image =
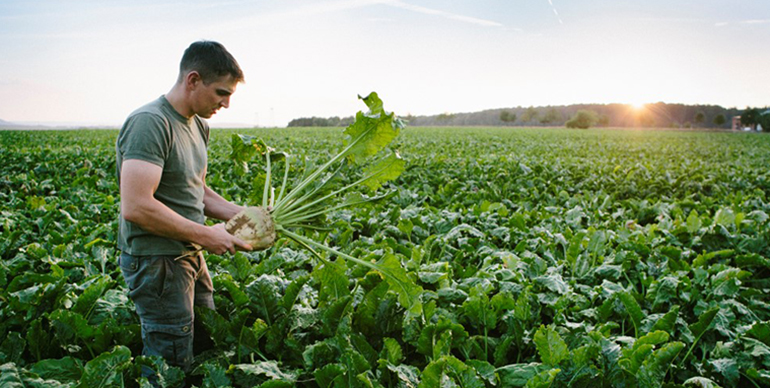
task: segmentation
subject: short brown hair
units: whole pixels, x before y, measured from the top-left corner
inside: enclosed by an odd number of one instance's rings
[[[200,74],[202,81],[206,84],[213,82],[223,76],[229,74],[238,82],[244,82],[244,75],[236,60],[225,48],[222,44],[212,41],[199,41],[191,44],[185,51],[180,64],[180,70],[179,81],[188,71],[196,71]]]

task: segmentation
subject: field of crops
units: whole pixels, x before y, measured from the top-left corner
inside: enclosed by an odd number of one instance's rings
[[[402,175],[388,186],[397,193],[373,205],[337,212],[327,221],[333,230],[309,236],[352,256],[374,262],[387,255],[396,258],[411,281],[422,289],[409,310],[379,272],[332,257],[326,264],[292,242],[280,239],[270,251],[207,257],[214,282],[217,311],[197,311],[214,340],[214,348],[196,357],[194,374],[204,387],[701,387],[770,387],[770,137],[759,134],[667,131],[482,128],[406,128],[395,142],[407,165]],[[159,359],[141,357],[140,326],[117,266],[116,236],[119,195],[115,177],[114,131],[0,132],[0,387],[65,387],[146,386],[138,372],[143,364],[159,372],[162,386],[176,386],[184,374]],[[229,158],[232,133],[258,135],[270,145],[322,163],[342,147],[341,131],[328,129],[213,130],[207,183],[228,199],[244,204],[262,203],[262,169],[254,168],[245,176],[237,176]],[[301,169],[291,169],[290,180],[302,175]]]

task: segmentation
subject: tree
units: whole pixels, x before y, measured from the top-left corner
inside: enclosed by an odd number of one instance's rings
[[[575,128],[586,129],[590,127],[595,124],[598,120],[598,116],[596,112],[588,110],[579,110],[572,118],[565,123],[567,128]]]
[[[454,119],[455,115],[450,113],[442,113],[437,116],[437,120],[441,123],[447,123],[453,119]]]
[[[561,121],[562,118],[560,113],[556,108],[552,107],[547,110],[547,111],[540,120],[541,125],[542,124],[549,124]]]
[[[718,114],[713,120],[713,124],[719,127],[723,126],[726,122],[726,117],[722,114]]]
[[[640,125],[644,127],[652,127],[656,126],[655,116],[651,113],[653,112],[646,111],[641,113],[638,119],[639,121],[639,125]]]
[[[759,122],[760,118],[760,111],[756,108],[750,108],[746,107],[748,108],[741,114],[741,124],[744,126],[748,126],[752,128],[752,129],[756,129],[756,125],[761,123]]]
[[[502,111],[500,114],[500,119],[502,122],[511,123],[515,122],[517,118],[516,114],[514,114],[508,111]]]
[[[610,122],[610,117],[606,114],[602,114],[599,116],[598,123],[599,125],[604,126],[608,126]]]
[[[766,132],[770,132],[770,113],[763,113],[765,114],[760,113],[759,116],[758,120],[757,120],[759,125],[761,125],[762,129],[762,131]]]
[[[699,125],[704,123],[705,121],[705,114],[702,112],[697,112],[694,117],[694,122]]]
[[[527,122],[532,121],[536,119],[538,115],[538,111],[533,107],[529,107],[522,113],[521,120],[523,122]]]

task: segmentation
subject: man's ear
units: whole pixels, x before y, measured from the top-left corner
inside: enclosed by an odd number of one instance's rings
[[[200,75],[197,71],[193,70],[193,71],[188,72],[185,77],[185,85],[188,90],[190,90],[195,89],[195,88],[198,84],[202,83],[202,79]]]

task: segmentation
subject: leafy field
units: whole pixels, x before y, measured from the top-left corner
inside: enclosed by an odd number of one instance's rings
[[[352,256],[373,261],[392,254],[422,290],[419,307],[407,311],[379,273],[332,257],[327,266],[287,239],[265,252],[207,257],[215,286],[216,312],[198,311],[216,346],[196,359],[195,372],[204,387],[440,387],[655,387],[770,386],[770,173],[770,137],[759,134],[666,131],[479,128],[407,128],[396,141],[408,168],[395,183],[397,194],[372,206],[339,212],[328,220],[334,232],[311,236]],[[140,365],[156,368],[165,386],[174,386],[184,375],[161,360],[141,357],[140,328],[118,268],[115,246],[119,197],[115,176],[114,142],[118,131],[0,132],[0,387],[141,386]],[[208,185],[236,203],[261,204],[263,178],[258,168],[238,177],[229,158],[231,133],[257,135],[269,144],[316,161],[326,161],[341,147],[341,132],[328,129],[212,131]],[[290,170],[290,179],[301,177],[301,169]]]

